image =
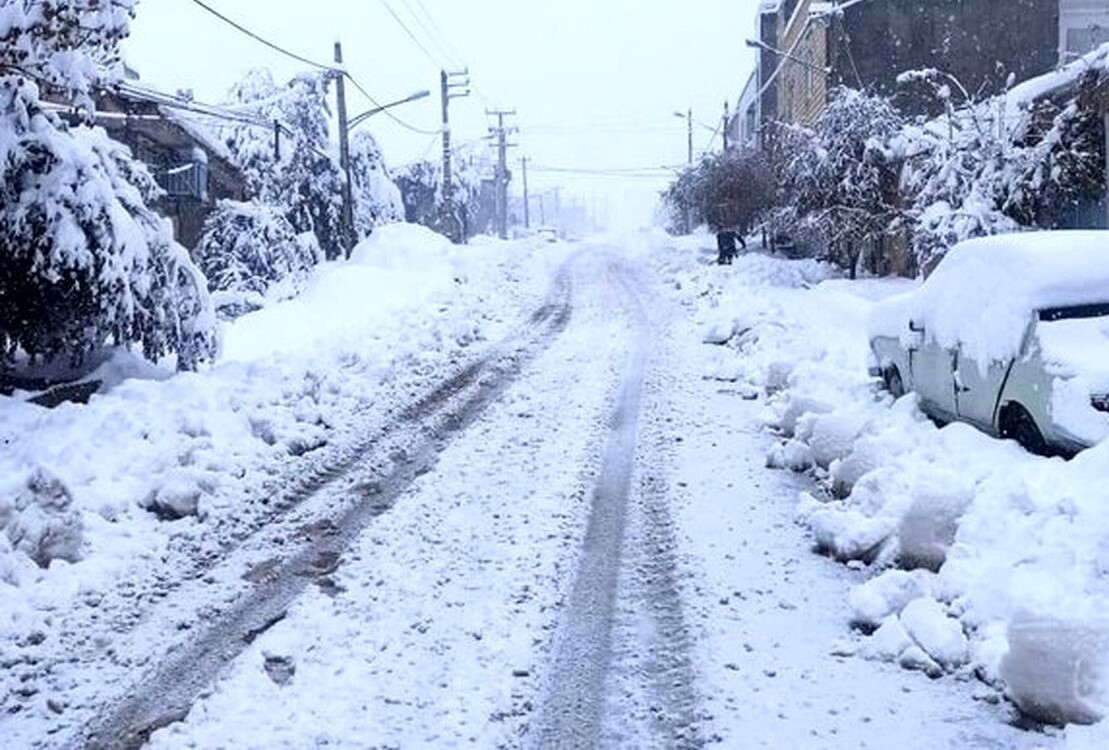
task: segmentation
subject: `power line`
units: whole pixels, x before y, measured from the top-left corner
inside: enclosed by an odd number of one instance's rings
[[[458,63],[463,59],[451,43],[449,39],[430,13],[422,0],[416,0],[418,6],[427,20],[442,42],[442,46],[447,53],[447,57],[452,59],[453,62]],[[454,67],[464,67],[464,65],[457,65]]]
[[[357,90],[376,107],[382,106],[347,70],[341,69],[333,65],[325,65],[292,52],[281,46],[262,37],[241,24],[229,18],[212,7],[202,0],[190,0],[196,4],[242,33],[270,48],[290,58],[319,69],[346,77]],[[383,112],[401,126],[419,134],[431,135],[438,132],[425,130],[413,126],[398,117],[386,108]]]
[[[445,67],[441,63],[416,36],[409,27],[393,9],[386,0],[380,0],[381,4],[388,12],[416,46],[421,50],[428,59],[435,67],[440,68]]]
[[[279,45],[264,38],[223,14],[202,0],[191,0],[191,1],[233,28],[275,51],[290,58],[311,66],[328,71],[336,71],[335,66],[322,64],[292,52]]]
[[[410,15],[424,33],[426,37],[440,54],[443,60],[453,65],[455,61],[450,53],[429,26],[413,8],[408,0],[401,0],[401,2]]]

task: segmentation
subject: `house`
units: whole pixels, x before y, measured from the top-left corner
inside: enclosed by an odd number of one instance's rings
[[[99,95],[96,103],[98,124],[114,139],[128,146],[136,158],[145,164],[165,193],[153,207],[172,222],[176,239],[187,248],[193,249],[200,239],[205,221],[220,199],[245,200],[249,194],[244,176],[234,165],[225,147],[210,131],[204,122],[186,111],[187,97],[178,104],[171,101],[166,104],[155,103],[134,85]]]
[[[755,75],[765,96],[754,102],[746,93],[736,117],[745,122],[753,105],[758,125],[774,120],[811,126],[820,116],[834,87],[844,85],[890,95],[904,113],[924,115],[937,114],[938,103],[924,92],[897,84],[898,75],[907,70],[934,68],[954,76],[971,94],[985,96],[1002,91],[1010,79],[1020,81],[1039,76],[1109,41],[1109,2],[1102,0],[841,0],[834,2],[809,0],[782,0],[761,3],[757,24],[762,47]]]
[[[143,87],[135,81],[132,73],[132,79],[114,89],[100,91],[96,96],[95,123],[106,131],[111,138],[129,147],[134,157],[145,164],[165,194],[152,207],[171,221],[176,240],[189,249],[194,248],[202,235],[204,223],[221,199],[244,200],[249,197],[245,177],[233,163],[225,146],[219,141],[203,118],[202,108],[191,106],[188,95],[173,97]],[[46,99],[62,118],[75,122],[79,119],[59,92],[47,92]]]

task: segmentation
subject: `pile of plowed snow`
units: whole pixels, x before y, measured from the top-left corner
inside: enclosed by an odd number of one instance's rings
[[[813,474],[817,486],[801,498],[797,514],[825,553],[872,576],[852,593],[858,656],[893,662],[937,676],[947,673],[979,678],[1000,690],[1032,717],[1054,723],[1091,724],[1109,714],[1109,484],[1109,445],[1103,444],[1067,462],[1030,455],[1014,443],[997,440],[960,423],[938,428],[921,413],[913,394],[895,401],[867,376],[867,319],[876,302],[911,289],[914,283],[901,280],[843,280],[815,263],[748,254],[729,270],[712,266],[688,244],[662,252],[662,266],[704,327],[706,347],[705,377],[736,381],[739,394],[766,399],[765,427],[781,437],[767,458],[769,466]],[[1075,747],[1109,746],[1109,722],[1093,727],[1069,726],[1068,741]]]

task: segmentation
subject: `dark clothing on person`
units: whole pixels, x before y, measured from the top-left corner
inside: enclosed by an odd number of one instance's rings
[[[745,239],[741,235],[731,230],[725,230],[717,233],[718,251],[718,265],[732,264],[732,263],[737,254],[737,242],[745,251],[746,247]]]

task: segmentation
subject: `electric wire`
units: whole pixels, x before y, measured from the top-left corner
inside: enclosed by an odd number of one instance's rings
[[[191,0],[191,1],[222,21],[258,42],[283,55],[300,62],[327,71],[339,71],[334,65],[325,65],[295,53],[257,34],[246,27],[223,14],[202,0]]]
[[[404,21],[393,9],[386,0],[380,0],[380,4],[383,6],[411,40],[424,54],[433,65],[438,68],[442,68],[447,66],[442,65],[440,60],[436,58],[418,38]]]
[[[379,101],[369,93],[367,89],[357,81],[349,71],[334,65],[325,65],[297,54],[263,37],[223,14],[202,0],[190,0],[225,23],[251,38],[286,56],[303,63],[326,71],[344,76],[360,93],[376,107],[381,107]],[[438,131],[425,130],[412,125],[386,109],[382,111],[396,123],[407,129],[420,134],[430,135]]]

